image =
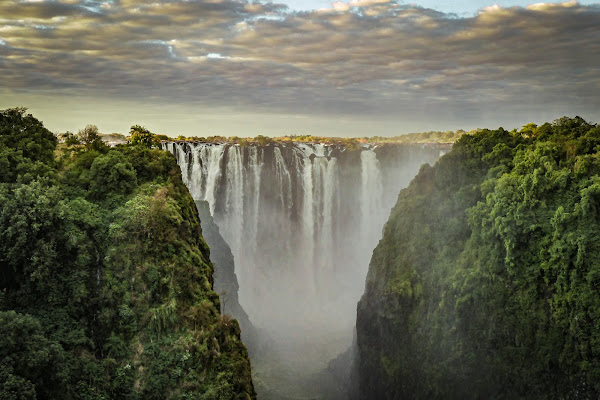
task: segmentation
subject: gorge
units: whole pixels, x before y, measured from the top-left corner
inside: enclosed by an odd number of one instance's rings
[[[64,144],[23,108],[0,111],[0,296],[0,399],[120,400],[341,399],[598,399],[600,383],[600,126],[567,116],[542,125],[528,124],[518,130],[481,130],[463,135],[449,149],[441,145],[352,145],[288,142],[252,143],[164,142],[138,125],[128,144],[108,148],[95,131]]]
[[[0,0],[0,400],[600,400],[600,123],[600,0],[38,0]]]
[[[365,145],[353,150],[344,146],[309,143],[273,143],[261,146],[255,143],[243,146],[227,143],[163,142],[163,149],[173,153],[182,171],[183,180],[196,201],[205,201],[224,239],[231,248],[235,261],[235,271],[239,285],[239,301],[251,321],[270,341],[269,349],[285,366],[286,373],[294,372],[289,380],[279,375],[281,368],[262,370],[265,364],[255,358],[253,364],[259,397],[268,393],[275,398],[304,392],[312,386],[295,382],[305,375],[313,375],[326,368],[328,362],[351,345],[357,302],[363,292],[365,278],[371,254],[381,236],[381,230],[401,188],[408,184],[423,163],[433,163],[448,147],[443,145],[404,144],[374,146]],[[259,344],[246,341],[252,355]],[[222,297],[230,297],[234,293],[222,293]],[[211,246],[213,260],[217,250]],[[214,285],[220,285],[218,276]]]
[[[407,188],[401,191],[370,263],[365,289],[357,309],[358,399],[598,399],[600,392],[600,178],[600,128],[580,118],[563,117],[550,123],[525,125],[521,130],[484,130],[462,137],[433,167],[425,166]]]

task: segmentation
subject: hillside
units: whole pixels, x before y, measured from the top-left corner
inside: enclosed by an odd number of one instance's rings
[[[89,140],[85,145],[63,149],[60,161],[53,158],[57,140],[40,122],[23,110],[3,110],[0,116],[0,399],[255,399],[246,348],[240,339],[240,329],[236,320],[220,314],[218,296],[213,290],[213,271],[208,248],[203,239],[196,207],[181,179],[180,170],[171,154],[141,146],[125,146],[109,149],[99,141]]]
[[[487,130],[462,137],[434,167],[424,166],[408,188],[401,192],[370,263],[365,292],[358,306],[357,327],[361,399],[542,399],[597,398],[600,391],[600,199],[600,128],[581,119],[565,117],[550,124],[525,126],[521,131]]]

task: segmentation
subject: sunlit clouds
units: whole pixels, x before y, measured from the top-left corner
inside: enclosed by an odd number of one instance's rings
[[[205,113],[226,109],[233,114],[301,115],[334,121],[345,116],[385,121],[387,127],[410,122],[410,130],[418,129],[418,118],[427,120],[422,129],[432,128],[432,123],[451,128],[459,124],[465,127],[553,118],[574,112],[598,120],[600,77],[600,8],[571,2],[506,8],[491,5],[468,19],[388,0],[361,0],[332,3],[331,7],[309,12],[294,12],[279,4],[227,0],[193,1],[4,1],[0,5],[0,107],[10,106],[38,96],[77,97],[93,106],[98,102],[125,101],[133,108],[159,105],[182,106],[181,110],[201,109]],[[232,130],[223,122],[222,131]],[[309,121],[302,128],[311,129]]]

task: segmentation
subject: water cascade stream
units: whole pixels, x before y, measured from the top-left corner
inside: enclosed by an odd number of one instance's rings
[[[167,142],[162,147],[174,154],[182,171],[183,179],[195,199],[207,201],[215,221],[233,253],[239,285],[239,299],[254,325],[280,345],[287,348],[292,362],[298,362],[298,354],[306,355],[305,363],[296,368],[324,368],[329,360],[350,345],[356,313],[356,304],[362,293],[369,260],[400,189],[406,186],[423,163],[435,161],[441,155],[438,147],[421,145],[367,146],[354,150],[335,145],[297,143],[241,146],[230,144]]]

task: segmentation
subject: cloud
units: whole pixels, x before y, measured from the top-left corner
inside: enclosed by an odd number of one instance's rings
[[[235,0],[173,0],[164,2],[123,0],[24,1],[4,0],[0,6],[0,89],[14,93],[54,93],[122,98],[217,107],[230,106],[245,110],[341,114],[346,113],[393,116],[420,107],[441,108],[474,114],[482,110],[498,110],[501,106],[508,113],[552,105],[553,109],[598,109],[600,82],[600,8],[571,2],[506,8],[486,7],[473,17],[463,18],[388,0],[360,0],[333,3],[330,9],[308,12],[292,12],[281,4]]]

